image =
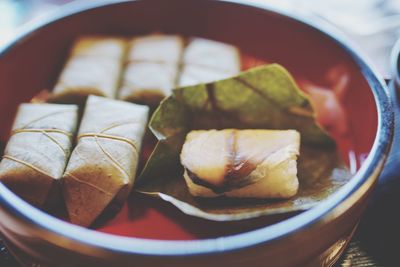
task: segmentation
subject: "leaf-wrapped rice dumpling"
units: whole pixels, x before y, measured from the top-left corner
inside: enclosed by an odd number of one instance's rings
[[[62,188],[66,205],[71,222],[79,225],[88,226],[97,218],[110,203],[121,204],[126,200],[131,190],[137,170],[142,139],[146,128],[149,107],[95,96],[89,96],[79,130],[77,145],[73,151],[65,172],[63,178]]]
[[[182,63],[182,71],[179,80],[179,86],[188,86],[202,83],[206,83],[231,77],[237,75],[240,71],[241,67],[239,50],[235,47],[231,45],[201,38],[193,38],[189,43],[184,52]]]
[[[124,56],[126,47],[126,39],[110,37],[88,36],[79,38],[74,44],[68,60],[53,91],[53,95],[51,97],[51,101],[55,102],[70,103],[77,103],[82,104],[88,95],[96,95],[111,98],[115,98],[120,76]]]
[[[156,34],[142,37],[137,37],[132,40],[130,50],[128,54],[128,61],[126,69],[123,75],[122,84],[119,94],[119,99],[130,101],[144,103],[151,105],[156,105],[163,98],[171,94],[171,90],[175,88],[181,56],[183,48],[183,38],[176,35],[165,35]]]
[[[61,193],[59,187],[58,181],[62,176],[69,157],[72,144],[72,139],[76,129],[78,116],[78,107],[74,105],[44,104],[22,104],[19,108],[13,127],[10,139],[6,147],[4,155],[0,165],[0,180],[14,192],[27,201],[36,206],[46,208],[54,205],[60,200]]]

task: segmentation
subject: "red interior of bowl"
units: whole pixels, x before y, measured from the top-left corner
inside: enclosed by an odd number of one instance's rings
[[[265,62],[282,64],[297,78],[306,79],[325,88],[330,86],[325,77],[326,72],[334,66],[343,66],[350,78],[349,89],[342,100],[348,120],[349,131],[346,135],[334,136],[340,151],[347,163],[356,171],[371,149],[377,128],[377,113],[373,95],[368,84],[350,55],[329,38],[309,27],[279,15],[250,7],[239,7],[229,3],[205,1],[182,1],[178,0],[166,1],[159,0],[125,3],[106,8],[99,8],[78,14],[50,25],[25,38],[0,57],[0,142],[5,144],[18,104],[29,100],[40,91],[44,89],[51,89],[67,55],[68,48],[75,36],[86,34],[109,34],[129,36],[157,31],[182,34],[188,36],[199,36],[237,45],[246,56],[243,63],[245,68]],[[223,236],[258,228],[284,218],[260,219],[225,223],[208,221],[184,215],[169,204],[159,200],[133,194],[127,203],[116,216],[97,230],[118,235],[159,239],[181,240]]]

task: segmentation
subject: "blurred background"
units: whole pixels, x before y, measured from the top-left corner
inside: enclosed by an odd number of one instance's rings
[[[262,4],[266,3],[284,9],[313,18],[317,17],[322,18],[342,30],[370,59],[370,60],[386,79],[390,77],[389,66],[389,56],[394,43],[400,36],[400,0],[291,0],[247,0]],[[64,5],[75,1],[71,0],[0,0],[0,44],[12,37],[21,25],[28,23],[33,20],[38,19],[55,10],[60,8]],[[77,1],[94,1],[92,0],[74,0]]]

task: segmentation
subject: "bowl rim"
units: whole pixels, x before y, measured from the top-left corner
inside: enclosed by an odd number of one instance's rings
[[[182,256],[224,253],[260,245],[283,239],[296,232],[315,226],[320,219],[328,220],[344,211],[358,200],[353,198],[351,204],[349,198],[364,184],[372,185],[383,166],[390,146],[393,132],[393,112],[386,84],[378,73],[360,52],[340,33],[327,23],[321,20],[315,21],[290,11],[281,9],[270,4],[240,0],[220,0],[215,2],[243,7],[252,8],[271,13],[305,25],[315,30],[321,35],[329,38],[343,49],[359,67],[361,72],[371,88],[377,110],[378,122],[377,131],[373,145],[369,154],[362,166],[349,182],[321,204],[311,209],[293,217],[275,224],[247,232],[224,237],[186,241],[168,240],[155,240],[140,238],[118,236],[99,232],[70,224],[37,209],[25,202],[0,183],[0,206],[20,221],[31,224],[37,230],[47,233],[44,237],[50,242],[58,242],[64,246],[68,244],[72,246],[79,245],[89,247],[91,251],[96,250],[118,253],[157,256]],[[94,9],[138,1],[138,0],[103,0],[94,2],[88,1],[77,1],[66,5],[61,9],[57,10],[51,15],[37,19],[23,27],[11,40],[0,47],[0,60],[8,50],[43,27],[74,15]],[[68,243],[62,241],[68,240]]]

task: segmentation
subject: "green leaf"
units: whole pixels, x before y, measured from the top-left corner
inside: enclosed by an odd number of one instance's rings
[[[345,168],[336,159],[336,153],[334,147],[334,142],[316,122],[314,112],[307,96],[300,90],[291,76],[281,65],[272,64],[246,71],[235,77],[220,81],[175,89],[172,95],[163,101],[153,115],[149,125],[151,130],[159,141],[138,179],[137,191],[144,192],[158,196],[172,203],[185,212],[205,218],[216,219],[215,214],[223,214],[222,218],[229,220],[263,215],[297,211],[306,209],[325,198],[337,189],[338,183],[334,183],[334,170],[339,169],[342,174],[346,173],[343,182],[347,181],[349,176]],[[260,202],[252,200],[246,201],[231,200],[227,199],[206,201],[193,198],[188,191],[182,175],[182,168],[179,162],[179,156],[186,134],[193,129],[224,129],[227,128],[250,129],[262,128],[269,129],[295,129],[300,132],[303,146],[302,151],[311,151],[317,147],[322,148],[313,153],[302,152],[299,161],[300,192],[290,200],[278,201],[264,200]],[[227,210],[224,204],[220,207],[217,203],[236,203]],[[225,216],[233,212],[234,216]]]
[[[224,197],[220,197],[208,199],[194,197],[190,194],[188,189],[182,176],[182,172],[156,176],[149,180],[136,190],[140,192],[159,197],[164,200],[170,202],[186,214],[216,221],[223,221],[240,220],[262,216],[298,212],[306,210],[314,206],[322,201],[337,190],[349,180],[351,176],[334,149],[321,149],[306,147],[302,147],[301,151],[301,155],[298,162],[298,174],[300,185],[299,190],[296,196],[292,198],[284,200],[237,199]]]

